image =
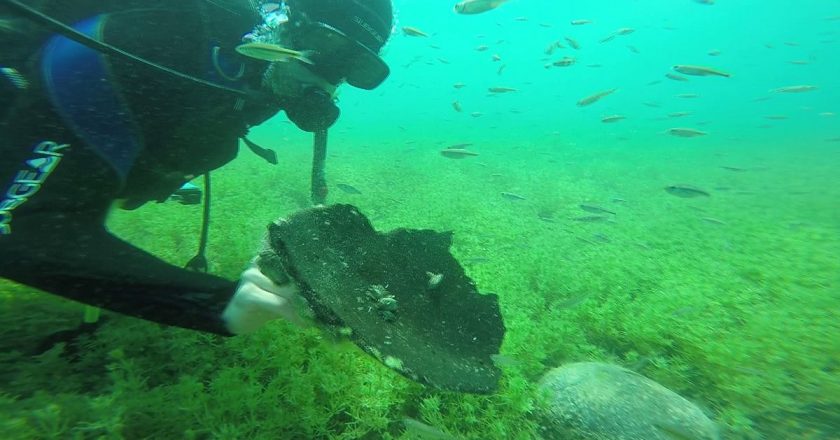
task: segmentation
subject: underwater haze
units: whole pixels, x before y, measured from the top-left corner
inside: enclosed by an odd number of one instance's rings
[[[274,321],[255,334],[225,339],[103,312],[104,326],[71,349],[59,346],[35,357],[28,353],[47,334],[78,325],[83,306],[0,280],[0,437],[10,439],[70,438],[369,439],[542,439],[537,382],[549,370],[571,362],[594,361],[624,366],[688,398],[719,426],[723,439],[840,439],[840,70],[840,5],[839,1],[669,0],[606,1],[510,0],[475,16],[454,13],[454,1],[395,0],[396,27],[382,54],[392,73],[375,91],[340,88],[341,118],[330,131],[327,165],[328,202],[355,204],[380,231],[402,227],[454,231],[452,251],[482,292],[498,295],[507,330],[498,363],[504,373],[498,392],[485,396],[436,391],[407,380],[348,343],[337,343],[317,330]],[[243,149],[237,160],[216,172],[208,254],[212,273],[234,280],[260,247],[268,222],[308,207],[312,138],[279,115],[251,131],[250,139],[277,151],[280,163],[273,167]],[[180,267],[195,254],[202,208],[169,202],[113,214],[107,226],[119,236]],[[685,440],[679,431],[663,432],[663,438]]]

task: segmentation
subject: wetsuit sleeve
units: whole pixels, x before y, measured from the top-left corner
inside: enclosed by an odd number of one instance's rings
[[[16,106],[9,120],[0,122],[0,276],[73,300],[160,323],[221,334],[228,334],[220,315],[235,291],[236,282],[205,274],[191,272],[169,264],[109,233],[104,226],[107,214],[119,191],[116,174],[92,149],[87,147],[67,129],[57,123],[56,118],[39,98],[33,106]],[[51,149],[42,148],[44,134],[58,141],[51,144],[68,145]],[[41,154],[45,150],[55,155]]]
[[[119,239],[92,222],[82,221],[78,217],[71,222],[54,222],[46,215],[14,220],[33,221],[44,227],[41,232],[17,231],[6,242],[0,241],[0,258],[3,262],[0,275],[18,282],[77,301],[132,316],[165,324],[226,335],[230,334],[221,319],[222,312],[236,289],[236,282],[205,274],[192,272],[169,264]]]

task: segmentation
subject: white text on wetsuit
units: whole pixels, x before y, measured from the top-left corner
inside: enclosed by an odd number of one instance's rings
[[[12,211],[29,200],[29,198],[39,191],[43,182],[48,178],[63,157],[61,151],[70,144],[60,144],[50,141],[45,141],[36,145],[33,151],[35,157],[26,161],[24,166],[18,170],[10,187],[6,190],[0,203],[0,235],[7,235],[11,234]]]

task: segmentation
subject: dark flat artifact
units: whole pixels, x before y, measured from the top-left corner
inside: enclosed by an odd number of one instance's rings
[[[340,329],[365,351],[408,378],[440,389],[476,393],[489,393],[497,388],[500,372],[490,358],[499,352],[505,330],[496,295],[482,295],[449,251],[452,240],[451,232],[399,229],[385,233],[377,232],[360,212],[352,205],[333,205],[304,210],[269,225],[269,249],[260,255],[260,268],[269,277],[281,283],[285,272],[295,281],[320,322]]]

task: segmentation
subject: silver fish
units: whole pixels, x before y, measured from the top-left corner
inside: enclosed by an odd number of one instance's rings
[[[709,133],[698,130],[690,128],[672,128],[666,131],[668,134],[679,137],[697,137],[706,135]]]
[[[801,93],[816,90],[818,86],[808,85],[795,85],[793,86],[789,86],[772,89],[771,92],[782,93]]]
[[[603,91],[597,92],[581,99],[577,103],[578,106],[588,106],[613,93],[618,90],[615,88],[611,88],[613,89],[608,89]]]
[[[362,192],[358,190],[358,189],[351,185],[342,183],[339,183],[335,186],[345,193],[350,194],[358,195],[362,194]]]
[[[526,200],[526,198],[517,194],[509,192],[500,192],[501,196],[509,200],[515,200],[517,201]]]
[[[608,217],[601,215],[593,215],[589,216],[584,216],[573,218],[571,220],[590,223],[607,221]]]
[[[591,213],[600,214],[606,213],[614,215],[616,215],[616,213],[614,212],[598,206],[585,204],[580,204],[579,207],[583,210]]]
[[[444,156],[450,158],[457,159],[461,159],[467,157],[478,156],[478,153],[463,149],[457,148],[446,148],[439,153]]]
[[[607,115],[609,116],[604,116],[601,120],[601,122],[606,123],[613,123],[626,119],[626,117],[622,115]]]
[[[249,42],[238,46],[234,49],[239,53],[248,57],[265,61],[287,61],[291,59],[295,59],[308,64],[314,64],[310,57],[316,52],[309,50],[300,51],[291,49],[275,44],[258,42]]]
[[[455,12],[462,14],[477,14],[489,11],[498,7],[508,0],[465,0],[456,4],[454,7]]]
[[[675,196],[685,198],[706,197],[710,197],[709,193],[701,189],[694,187],[686,185],[671,185],[666,187],[665,186],[665,191]]]
[[[683,74],[697,76],[716,76],[729,77],[732,75],[728,73],[711,67],[692,65],[676,65],[672,67],[676,71]]]

